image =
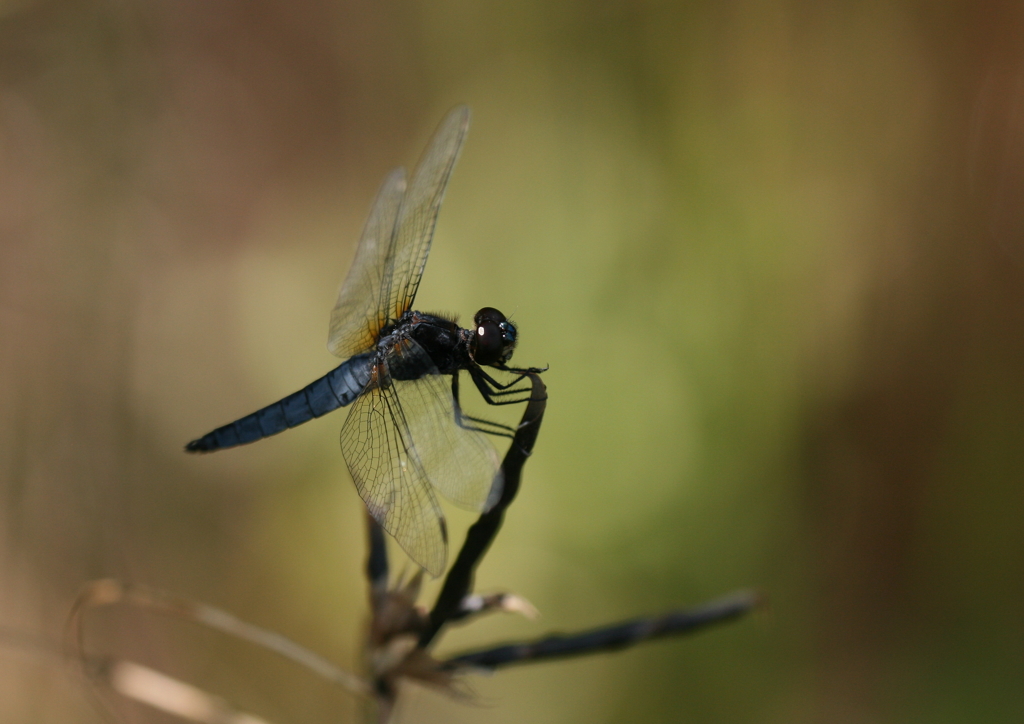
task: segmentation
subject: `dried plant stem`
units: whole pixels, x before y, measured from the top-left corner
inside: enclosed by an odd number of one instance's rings
[[[514,643],[453,656],[444,662],[447,667],[457,668],[468,666],[492,670],[505,666],[588,654],[624,648],[661,637],[691,633],[741,617],[756,607],[760,600],[757,594],[746,590],[689,610],[674,612],[654,617],[640,618],[569,635],[553,635],[531,642]]]
[[[546,387],[538,374],[527,374],[532,386],[531,396],[501,467],[500,474],[504,475],[504,485],[501,497],[492,509],[482,514],[469,531],[461,549],[445,580],[444,584],[430,615],[429,626],[420,637],[420,646],[427,647],[448,621],[459,617],[463,599],[471,593],[476,568],[499,531],[506,511],[513,501],[519,489],[523,466],[531,454],[537,438],[547,403]]]

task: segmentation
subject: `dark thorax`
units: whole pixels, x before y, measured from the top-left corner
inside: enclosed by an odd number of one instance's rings
[[[437,372],[441,374],[452,374],[473,364],[470,357],[468,347],[469,331],[462,329],[452,320],[436,315],[412,311],[408,311],[396,322],[390,330],[386,329],[378,346],[387,355],[391,377],[398,380],[416,380],[432,371],[416,361],[400,355],[387,354],[404,339],[412,339],[429,355]]]

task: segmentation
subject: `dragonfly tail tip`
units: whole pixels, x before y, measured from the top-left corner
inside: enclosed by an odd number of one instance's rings
[[[184,450],[189,453],[196,453],[209,452],[210,448],[206,445],[202,439],[193,440],[186,444]]]

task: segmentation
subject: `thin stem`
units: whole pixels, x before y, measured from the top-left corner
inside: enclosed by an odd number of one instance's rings
[[[457,655],[446,660],[445,665],[453,669],[468,666],[493,670],[505,666],[620,649],[658,638],[696,632],[712,625],[726,622],[744,616],[759,604],[760,598],[755,592],[743,591],[689,610],[672,612],[658,617],[641,618],[574,634],[551,636],[531,642],[515,643]]]
[[[389,568],[385,536],[383,529],[371,515],[366,511],[365,515],[367,523],[367,529],[369,541],[369,550],[366,567],[366,572],[370,585],[371,603],[376,605],[387,591]]]
[[[537,438],[546,406],[547,396],[545,385],[537,374],[528,373],[532,386],[531,397],[498,473],[504,476],[504,484],[501,498],[492,509],[482,514],[477,521],[469,530],[456,560],[449,571],[437,600],[430,614],[428,627],[420,639],[420,646],[427,647],[448,620],[458,615],[462,599],[471,592],[476,568],[500,529],[505,511],[513,501],[518,491],[523,467],[531,453]]]
[[[368,682],[336,666],[325,658],[277,633],[246,622],[221,609],[201,603],[196,603],[174,597],[140,586],[127,586],[117,581],[106,579],[87,583],[74,604],[66,628],[65,640],[68,649],[82,660],[86,660],[83,641],[82,614],[88,609],[122,602],[161,614],[190,621],[233,636],[271,651],[300,665],[327,680],[361,696],[372,696],[373,690]]]

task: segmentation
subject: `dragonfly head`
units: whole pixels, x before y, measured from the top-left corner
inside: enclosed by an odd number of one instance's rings
[[[469,346],[470,355],[475,362],[480,365],[489,365],[504,364],[511,358],[517,342],[517,331],[514,325],[499,311],[493,308],[484,308],[477,312],[474,318],[475,327]]]

